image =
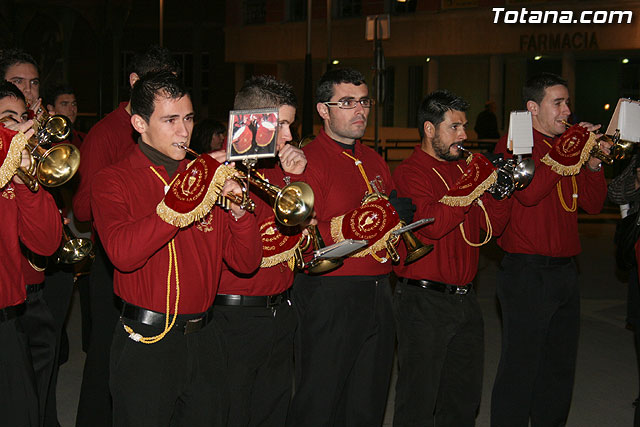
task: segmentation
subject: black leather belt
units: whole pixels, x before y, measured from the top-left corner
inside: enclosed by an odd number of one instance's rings
[[[21,315],[25,310],[25,303],[23,303],[18,305],[6,307],[0,310],[0,322],[8,321]]]
[[[26,289],[27,295],[32,294],[44,289],[45,284],[43,281],[42,283],[36,284],[26,285]]]
[[[528,254],[510,253],[507,255],[517,258],[521,259],[527,262],[532,263],[539,265],[552,266],[559,266],[569,264],[573,259],[573,257],[553,257],[534,254]]]
[[[121,318],[136,321],[151,326],[161,328],[165,327],[166,314],[146,309],[122,301]],[[203,313],[178,315],[175,322],[174,328],[177,327],[181,329],[185,335],[195,332],[201,329],[213,320],[213,306]]]
[[[440,282],[433,281],[422,279],[417,279],[397,278],[403,283],[413,286],[419,287],[425,289],[436,291],[449,294],[466,295],[472,288],[472,283],[462,286],[453,285]]]
[[[290,291],[287,290],[279,294],[267,296],[252,296],[242,295],[220,294],[217,295],[214,301],[214,305],[225,306],[265,307],[266,308],[272,308],[290,300]]]

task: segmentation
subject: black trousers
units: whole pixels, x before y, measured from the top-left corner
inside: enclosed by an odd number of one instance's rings
[[[493,389],[491,409],[492,426],[509,427],[527,427],[531,417],[531,427],[564,426],[569,412],[574,381],[579,329],[580,304],[577,269],[574,259],[559,263],[547,258],[518,254],[506,254],[502,262],[502,267],[498,275],[497,293],[501,308],[503,325],[501,357]]]
[[[640,372],[640,284],[638,274],[638,266],[636,265],[630,269],[628,286],[627,315],[627,322],[633,326],[636,357],[638,372]],[[634,412],[634,427],[640,427],[640,404],[636,404]]]
[[[209,427],[225,427],[227,418],[228,406],[227,360],[221,332],[214,321],[198,331],[187,335],[178,327],[174,327],[161,341],[151,344],[145,344],[133,341],[120,324],[113,332],[113,342],[111,347],[110,382],[113,399],[113,425],[120,427],[156,427],[160,426]],[[158,335],[163,329],[128,320],[123,321],[136,332],[148,337]]]
[[[57,417],[57,402],[56,395],[58,374],[61,361],[61,354],[68,354],[68,339],[66,339],[66,333],[65,322],[69,308],[74,288],[74,280],[71,266],[65,266],[59,265],[47,270],[45,278],[45,287],[43,291],[43,297],[48,307],[53,319],[53,326],[55,333],[56,340],[55,349],[55,355],[53,363],[52,372],[47,395],[44,416],[44,426],[49,427],[55,427],[59,425]],[[66,349],[62,347],[66,345]]]
[[[291,398],[293,381],[293,344],[297,321],[296,315],[290,303],[286,301],[273,308],[233,306],[214,306],[214,317],[223,334],[229,358],[228,370],[230,393],[230,406],[228,427],[264,426],[284,427]]]
[[[96,255],[91,268],[90,282],[91,333],[89,347],[85,362],[76,422],[77,427],[112,427],[112,405],[109,387],[109,354],[115,326],[118,321],[120,313],[115,303],[116,298],[113,289],[113,267],[101,245],[96,243]]]
[[[393,360],[395,335],[390,286],[388,276],[355,276],[327,277],[298,274],[294,282],[293,293],[294,306],[298,314],[299,324],[296,336],[296,389],[287,423],[291,427],[311,427],[316,426],[339,427],[373,427],[382,425],[386,403]]]
[[[474,426],[481,395],[484,357],[484,332],[482,314],[473,288],[465,295],[449,294],[408,285],[397,282],[394,298],[394,308],[397,324],[399,373],[396,388],[394,426],[399,427],[457,427]]]
[[[0,425],[20,427],[35,427],[40,425],[39,408],[35,378],[28,345],[28,339],[22,328],[22,324],[15,319],[0,322]]]
[[[55,321],[52,314],[43,297],[43,290],[27,294],[26,311],[17,319],[26,335],[34,373],[39,404],[40,425],[44,425],[44,419],[52,376],[55,364],[56,346],[56,338]]]

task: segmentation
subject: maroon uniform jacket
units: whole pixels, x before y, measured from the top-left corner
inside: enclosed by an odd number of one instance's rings
[[[598,214],[602,209],[608,191],[603,171],[592,172],[585,166],[576,177],[563,177],[552,171],[550,167],[539,161],[550,149],[555,140],[533,129],[534,139],[533,158],[535,162],[535,172],[533,180],[526,189],[514,193],[514,201],[510,220],[498,242],[502,249],[510,253],[536,254],[554,257],[568,257],[577,255],[581,250],[578,232],[577,209],[571,212],[574,191],[573,182],[577,185],[577,205],[589,214]],[[507,158],[512,156],[507,151],[507,139],[505,134],[499,141],[495,149],[495,153],[503,153]],[[561,196],[567,209],[562,205]],[[558,192],[558,182],[561,189]]]
[[[52,255],[58,247],[61,240],[62,226],[59,213],[52,197],[48,192],[41,190],[34,194],[25,186],[11,183],[0,190],[0,215],[3,225],[0,229],[0,256],[3,261],[0,264],[0,309],[22,303],[26,298],[26,284],[21,263],[20,242],[35,253],[46,256]]]
[[[136,147],[124,160],[99,172],[91,189],[94,223],[106,251],[115,268],[114,277],[114,292],[127,302],[148,309],[160,312],[166,312],[166,297],[169,266],[169,242],[173,240],[175,244],[180,289],[179,314],[192,314],[206,311],[212,304],[218,289],[223,259],[236,270],[245,273],[253,271],[258,267],[261,258],[262,248],[254,215],[246,214],[236,222],[230,214],[216,206],[211,212],[209,223],[204,226],[199,221],[181,229],[164,222],[156,213],[156,207],[165,195],[165,185],[151,168],[153,167],[168,184],[170,180],[164,167],[156,166]],[[171,274],[171,311],[173,311],[176,294],[174,274]],[[178,172],[184,171],[188,162],[184,160],[179,167]]]
[[[406,249],[402,243],[400,252],[401,262],[393,268],[398,276],[413,279],[426,279],[460,286],[470,283],[476,275],[479,256],[479,248],[470,246],[462,236],[459,224],[463,224],[466,239],[473,243],[478,243],[482,240],[480,228],[486,229],[485,215],[481,208],[475,203],[467,207],[454,207],[438,202],[462,174],[466,166],[465,159],[454,162],[439,161],[423,151],[420,146],[416,146],[413,153],[396,168],[393,177],[398,189],[398,196],[411,198],[416,207],[415,219],[435,217],[435,222],[415,230],[415,234],[422,243],[435,245],[433,251],[409,266],[404,265]],[[486,192],[481,199],[489,215],[493,235],[499,234],[504,228],[509,216],[511,200],[497,201]]]
[[[331,219],[342,215],[362,205],[363,198],[368,192],[366,183],[355,161],[342,153],[345,152],[359,160],[369,180],[375,181],[378,192],[388,195],[395,187],[388,166],[379,154],[359,141],[355,141],[355,154],[350,150],[345,150],[321,130],[318,136],[303,149],[308,161],[305,173],[306,182],[312,187],[315,197],[314,206],[318,222],[318,229],[327,246],[333,243],[330,228]],[[324,274],[328,276],[344,276],[356,275],[373,276],[391,273],[391,262],[381,263],[368,255],[360,258],[348,257],[341,267]],[[379,256],[387,256],[386,251],[379,251]]]
[[[81,161],[78,173],[80,178],[79,186],[73,198],[73,208],[74,216],[80,221],[87,221],[92,220],[91,201],[91,190],[94,177],[101,169],[119,162],[136,146],[135,132],[130,121],[130,115],[125,109],[127,102],[123,102],[113,111],[92,127],[82,144],[81,155]]]
[[[223,294],[254,295],[260,296],[275,295],[283,292],[291,286],[293,281],[293,272],[288,266],[286,262],[270,267],[263,267],[250,274],[236,274],[225,262],[223,269],[218,293]],[[256,193],[252,192],[250,197],[257,203],[255,212],[258,223],[274,215],[272,206],[266,202],[266,198],[261,198],[262,190],[257,190]],[[270,183],[281,188],[287,185],[284,172],[279,165],[274,168],[264,169],[258,171],[266,177]],[[290,175],[291,182],[303,180],[301,175]]]

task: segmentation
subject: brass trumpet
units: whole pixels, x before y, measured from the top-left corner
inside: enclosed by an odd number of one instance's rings
[[[309,225],[307,229],[309,233],[304,245],[302,247],[298,246],[295,253],[296,265],[300,270],[307,269],[310,274],[321,274],[335,269],[339,267],[343,264],[343,258],[321,258],[315,257],[307,263],[304,262],[302,253],[311,245],[314,251],[317,251],[325,247],[325,244],[315,225]]]
[[[92,255],[93,251],[93,244],[91,240],[86,238],[80,238],[76,236],[68,225],[63,222],[62,243],[56,254],[56,262],[66,264],[74,264],[83,260],[88,256]]]
[[[386,249],[392,261],[396,263],[400,261],[400,257],[395,247],[399,242],[401,236],[404,241],[407,249],[407,255],[405,259],[404,265],[407,265],[416,261],[429,253],[433,248],[433,244],[424,245],[415,235],[411,230],[407,230],[397,235],[392,234],[386,243]],[[388,199],[385,195],[378,193],[373,193],[365,196],[363,203],[380,198]],[[400,221],[401,226],[405,226],[404,222]]]
[[[591,150],[590,155],[599,159],[608,165],[612,165],[614,161],[626,158],[634,150],[634,145],[633,141],[621,140],[619,129],[616,129],[614,135],[601,134],[597,135],[601,140],[611,143],[610,154],[605,153],[598,144]],[[572,126],[571,124],[564,120],[563,123],[568,128]]]
[[[269,198],[269,203],[272,207],[277,221],[284,225],[291,226],[296,226],[306,221],[313,211],[314,197],[313,191],[309,185],[303,182],[294,182],[286,186],[282,189],[262,179],[250,174],[250,168],[248,173],[238,171],[237,177],[233,178],[240,184],[243,189],[243,196],[238,196],[234,194],[228,194],[224,197],[229,201],[238,205],[249,212],[253,212],[255,208],[255,203],[246,195],[248,186],[245,182],[252,184],[267,194]],[[200,155],[195,151],[181,144],[174,144],[178,147],[197,157]],[[227,201],[222,200],[219,198],[218,203],[228,208]]]
[[[68,119],[61,115],[49,116],[47,112],[42,112],[40,116],[34,120],[34,126],[35,134],[29,139],[25,148],[30,152],[31,164],[29,168],[19,168],[16,172],[18,176],[32,192],[38,191],[40,184],[49,187],[58,187],[69,181],[75,175],[80,163],[80,152],[71,144],[65,143],[56,145],[47,149],[42,146],[62,141],[69,136],[70,128]]]

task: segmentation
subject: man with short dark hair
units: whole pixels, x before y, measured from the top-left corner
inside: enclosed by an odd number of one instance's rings
[[[0,118],[10,118],[6,123],[0,125],[0,215],[3,225],[0,231],[0,251],[4,260],[0,266],[0,358],[0,395],[0,424],[39,426],[43,423],[47,389],[52,368],[55,336],[50,328],[51,316],[42,298],[29,300],[30,320],[24,317],[27,310],[25,301],[28,297],[24,272],[20,264],[21,245],[42,256],[50,256],[58,247],[61,236],[61,223],[57,208],[50,194],[43,189],[33,194],[19,178],[13,176],[18,165],[28,167],[30,162],[23,149],[25,141],[17,132],[25,132],[28,138],[34,134],[30,129],[33,123],[27,120],[26,104],[23,93],[11,82],[0,81]],[[27,337],[25,331],[27,322],[43,327],[47,346],[40,347],[36,353],[39,357],[34,360],[31,355],[29,345],[33,346],[32,336]],[[38,366],[38,376],[34,372],[34,362],[43,364]]]
[[[577,267],[574,257],[580,253],[577,207],[591,214],[600,213],[606,198],[607,186],[599,159],[590,155],[585,140],[593,141],[587,131],[593,131],[601,127],[584,122],[567,130],[566,123],[571,115],[567,82],[555,74],[543,73],[528,80],[523,89],[523,101],[532,118],[534,146],[532,156],[535,162],[535,174],[528,188],[515,193],[510,220],[498,242],[505,253],[498,276],[497,295],[501,305],[503,328],[501,357],[493,389],[491,410],[492,426],[509,427],[529,426],[529,418],[533,426],[560,426],[566,423],[571,401],[578,343],[580,302]],[[495,151],[509,157],[506,134],[498,143]],[[602,148],[606,153],[610,144],[600,141]]]
[[[255,211],[264,243],[263,258],[260,268],[248,275],[239,273],[224,265],[220,286],[215,302],[214,316],[224,333],[229,355],[230,402],[229,427],[263,426],[285,426],[292,391],[293,363],[293,340],[297,323],[289,292],[294,276],[292,271],[295,246],[300,239],[298,228],[283,226],[276,222],[271,204],[262,192],[258,190],[251,194],[257,205]],[[278,108],[277,162],[267,159],[261,160],[257,172],[268,179],[270,183],[281,188],[293,181],[300,181],[306,166],[306,158],[301,150],[287,143],[291,138],[290,127],[295,120],[296,98],[291,86],[270,76],[258,76],[247,80],[235,97],[234,110],[268,108]]]
[[[61,331],[73,290],[73,276],[55,274],[45,258],[35,255],[27,248],[23,246],[23,255],[20,259],[26,284],[27,294],[25,314],[21,318],[20,322],[27,336],[37,384],[41,418],[44,425],[57,425],[56,388]],[[36,62],[31,55],[20,49],[10,49],[0,53],[0,72],[4,79],[15,84],[22,93],[26,117],[32,117],[34,108],[39,109],[40,101],[40,88],[39,71]],[[63,202],[54,189],[41,190],[51,192],[60,208]]]
[[[484,335],[482,314],[472,282],[477,272],[480,247],[503,229],[509,214],[509,201],[498,202],[483,190],[491,179],[487,177],[494,169],[482,154],[474,154],[469,165],[461,148],[466,139],[468,102],[444,89],[428,94],[418,109],[418,129],[422,143],[414,148],[413,153],[396,168],[393,175],[400,196],[410,197],[417,207],[417,216],[436,218],[434,223],[414,231],[422,244],[432,244],[434,249],[430,254],[409,265],[399,264],[393,268],[398,278],[395,291],[394,302],[397,329],[399,369],[395,401],[394,426],[473,426],[481,397],[484,352]],[[447,197],[462,179],[471,177],[477,166],[482,178],[465,181],[468,196],[453,205]],[[480,241],[481,228],[489,234]]]
[[[83,140],[86,136],[86,133],[77,131],[75,127],[78,111],[78,104],[76,98],[74,89],[69,84],[61,84],[53,87],[49,92],[46,100],[47,104],[47,109],[51,115],[57,114],[65,116],[70,120],[71,130],[71,134],[68,139],[76,148],[80,148]]]
[[[94,233],[95,258],[91,268],[90,285],[91,330],[81,389],[77,418],[77,426],[111,426],[111,399],[108,385],[109,373],[109,354],[114,326],[117,322],[118,317],[113,290],[113,266],[104,253],[100,236]],[[73,213],[79,221],[92,221],[94,213],[91,204],[91,190],[95,176],[101,170],[120,161],[135,149],[137,135],[131,124],[131,103],[126,101],[92,127],[84,141],[81,152],[82,159],[78,173],[80,178],[78,189],[73,198]],[[157,46],[151,46],[146,51],[139,53],[134,57],[129,75],[130,86],[146,74],[152,71],[167,70],[174,73],[178,73],[178,67],[170,52]]]
[[[370,245],[345,259],[342,266],[323,275],[297,274],[293,289],[293,299],[299,320],[296,342],[296,389],[288,422],[289,426],[377,426],[382,424],[393,358],[395,338],[389,279],[391,267],[381,228],[399,218],[410,224],[413,216],[412,206],[407,199],[398,199],[393,192],[395,188],[388,166],[378,154],[360,141],[364,135],[372,102],[362,73],[351,69],[336,69],[326,72],[318,83],[316,108],[323,121],[323,128],[317,137],[303,149],[308,161],[304,177],[314,190],[318,229],[324,241],[328,244],[344,240],[343,231],[359,234],[371,232]],[[365,211],[358,222],[344,219],[370,208],[379,209],[377,213]],[[371,202],[363,206],[363,197]],[[391,192],[389,203],[384,199]]]
[[[198,175],[197,164],[215,165],[216,178],[221,165],[213,160],[199,158],[188,171],[184,147],[189,147],[194,113],[189,94],[173,74],[167,71],[147,74],[134,84],[131,97],[132,125],[140,135],[137,146],[121,161],[100,171],[93,183],[91,203],[97,231],[102,238],[104,248],[114,266],[114,291],[122,300],[120,322],[113,332],[110,366],[110,383],[113,399],[113,424],[117,426],[226,426],[228,406],[226,356],[222,334],[213,320],[212,305],[218,288],[223,258],[227,265],[240,273],[248,273],[259,267],[261,247],[255,218],[232,203],[229,214],[215,205],[207,216],[212,227],[206,227],[190,215],[200,204],[183,198],[180,212],[189,220],[178,227],[166,212],[176,214],[176,205],[169,202],[177,196],[209,193],[210,187],[202,185],[199,177],[215,171],[206,169],[203,175]],[[230,179],[218,194],[241,193],[239,185]]]
[[[40,81],[37,62],[32,56],[23,50],[18,48],[12,48],[1,51],[0,55],[0,76],[16,85],[24,95],[26,99],[27,106],[33,109],[40,96]]]

